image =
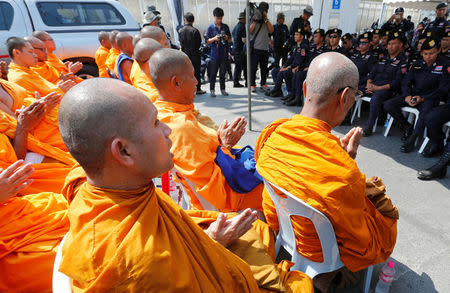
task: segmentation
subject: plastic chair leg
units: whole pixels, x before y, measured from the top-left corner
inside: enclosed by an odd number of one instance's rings
[[[425,148],[427,145],[429,141],[429,139],[430,138],[426,137],[423,142],[418,152],[421,153],[422,153]]]
[[[388,122],[388,124],[384,133],[384,137],[387,137],[394,120],[395,119],[391,116]]]

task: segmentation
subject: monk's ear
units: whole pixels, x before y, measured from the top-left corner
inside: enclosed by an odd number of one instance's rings
[[[177,91],[181,91],[182,84],[181,83],[179,78],[177,77],[179,76],[174,75],[173,77],[172,75],[170,82],[172,89],[176,90]]]
[[[304,81],[302,85],[303,91],[303,95],[306,102],[307,93],[307,90],[306,81]]]
[[[110,147],[112,157],[120,164],[125,166],[128,167],[132,166],[134,164],[134,160],[132,156],[130,154],[130,146],[127,141],[121,138],[114,138],[112,142],[111,143]]]
[[[16,49],[13,49],[12,53],[13,59],[15,57],[22,52],[20,49],[15,48]]]

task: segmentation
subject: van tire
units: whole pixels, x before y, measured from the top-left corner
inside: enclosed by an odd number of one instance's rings
[[[97,66],[90,64],[83,64],[83,68],[78,72],[77,73],[78,76],[84,79],[92,78],[94,77],[98,77],[98,70]]]

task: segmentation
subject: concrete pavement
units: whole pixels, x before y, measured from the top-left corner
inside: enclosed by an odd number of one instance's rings
[[[416,151],[406,154],[399,151],[401,145],[400,132],[397,128],[393,127],[388,137],[383,137],[381,125],[375,134],[363,140],[356,159],[360,170],[368,176],[376,175],[382,178],[387,187],[387,193],[398,207],[400,214],[396,247],[391,257],[396,265],[396,276],[389,292],[409,293],[450,292],[450,172],[445,179],[434,181],[421,181],[416,178],[417,170],[427,168],[436,162],[438,158],[423,158]],[[201,87],[208,91],[205,95],[198,96],[195,103],[202,113],[208,115],[218,124],[225,119],[229,121],[239,115],[247,116],[247,88],[232,88],[232,83],[227,81],[227,90],[231,96],[225,97],[219,94],[218,83],[216,85],[217,98],[210,98],[208,88],[210,84],[205,84]],[[277,98],[265,97],[259,89],[257,94],[252,97],[252,130],[247,132],[238,144],[243,145],[254,145],[261,130],[267,125],[276,119],[289,117],[300,112],[300,107],[287,107]],[[376,265],[372,280],[372,288],[374,288],[382,265]],[[334,131],[336,135],[342,135],[352,128],[348,126],[339,126]],[[367,112],[363,109],[361,119],[355,121],[354,125],[362,126],[367,118]]]

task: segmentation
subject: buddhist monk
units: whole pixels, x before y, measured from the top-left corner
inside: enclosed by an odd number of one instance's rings
[[[262,195],[263,185],[255,172],[254,165],[252,171],[250,162],[253,158],[252,149],[248,147],[241,149],[232,149],[245,132],[246,121],[244,117],[240,117],[229,123],[225,120],[217,131],[199,121],[194,110],[194,102],[197,82],[194,76],[194,70],[188,57],[183,52],[171,49],[160,49],[154,53],[149,63],[151,78],[158,90],[159,96],[155,103],[159,113],[159,119],[170,126],[172,130],[171,134],[173,158],[176,170],[196,185],[195,190],[191,190],[186,182],[182,182],[190,196],[191,204],[197,209],[206,209],[194,192],[198,194],[217,210],[227,212],[250,208],[262,209]],[[248,170],[244,164],[245,158],[249,159]]]
[[[362,134],[362,128],[354,128],[341,138],[332,134],[331,130],[342,122],[348,111],[354,104],[359,80],[357,67],[346,56],[331,52],[322,54],[313,60],[309,68],[306,80],[303,84],[303,91],[306,98],[304,106],[300,114],[288,119],[277,120],[265,128],[258,139],[255,152],[255,157],[259,174],[270,182],[286,190],[326,215],[333,225],[342,261],[346,268],[354,272],[385,261],[393,251],[396,242],[398,211],[385,194],[385,187],[379,178],[373,177],[368,180],[358,168],[355,159]],[[301,255],[320,263],[323,259],[320,243],[314,227],[310,221],[296,217],[293,222],[297,243],[297,250]],[[274,230],[278,232],[278,221],[274,205],[266,189],[263,195],[263,206],[267,221]],[[314,280],[314,285],[324,293],[328,290],[332,279],[328,279],[326,284],[322,283],[320,274]]]
[[[37,65],[37,57],[30,43],[21,38],[16,37],[12,37],[7,40],[7,47],[8,53],[12,61],[9,65],[8,80],[17,84],[26,89],[29,94],[33,96],[37,92],[42,96],[48,95],[53,91],[62,95],[75,84],[72,80],[60,81],[55,85],[45,79],[30,68]]]
[[[133,86],[142,91],[146,95],[147,95],[152,102],[154,102],[158,96],[158,92],[156,88],[151,79],[149,69],[149,60],[153,53],[162,48],[161,44],[153,39],[149,38],[144,38],[137,42],[134,49],[134,55],[135,61],[139,66],[139,77],[134,80]]]
[[[110,76],[114,78],[118,78],[114,74],[114,70],[117,58],[121,54],[120,50],[117,45],[116,41],[116,37],[119,32],[120,31],[114,30],[109,33],[109,35],[111,47],[107,58],[105,62],[106,66],[109,71]]]
[[[54,53],[56,46],[54,41],[50,34],[45,31],[34,31],[33,36],[41,40],[44,44],[47,50],[47,63],[53,67],[57,69],[60,74],[66,74],[64,75],[70,74],[73,76],[73,80],[78,83],[84,80],[79,77],[74,75],[83,68],[83,64],[78,61],[74,62],[70,61],[64,62],[57,57]]]
[[[98,38],[100,45],[96,52],[95,57],[95,61],[99,70],[99,77],[110,77],[110,76],[107,70],[106,63],[105,63],[108,57],[109,51],[111,48],[111,43],[109,37],[109,33],[105,31],[101,31],[98,35]]]
[[[224,246],[233,247],[250,231],[257,214],[247,209],[242,213],[229,219],[225,214],[217,214],[217,219],[202,230],[169,196],[155,188],[151,179],[168,171],[173,165],[171,152],[170,129],[157,119],[157,110],[145,95],[128,84],[110,79],[90,79],[74,87],[61,101],[59,121],[62,135],[70,151],[80,164],[81,168],[73,169],[62,192],[70,202],[69,212],[70,229],[62,251],[62,260],[59,270],[71,278],[73,292],[98,292],[102,291],[139,292],[161,291],[170,292],[259,292],[259,287],[283,289],[287,287],[289,292],[312,292],[312,284],[309,278],[299,272],[289,272],[276,268],[271,260],[265,265],[272,270],[263,277]],[[261,266],[265,262],[261,253]]]
[[[153,39],[160,43],[164,48],[170,48],[170,46],[166,35],[162,29],[158,27],[152,26],[143,27],[138,37],[135,38],[136,44],[138,40],[147,38]],[[138,84],[147,83],[150,76],[145,77],[142,73],[139,64],[135,61],[134,61],[131,69],[130,76],[131,83],[133,86],[138,87]]]
[[[4,169],[0,169],[0,216],[2,220],[0,227],[0,292],[52,292],[52,274],[56,251],[61,240],[69,228],[69,221],[67,215],[68,202],[61,194],[47,192],[17,197],[17,194],[31,184],[33,180],[29,179],[33,171],[33,166],[20,160]]]
[[[133,44],[133,37],[129,34],[125,32],[120,32],[116,38],[117,45],[121,53],[118,57],[115,65],[114,72],[118,79],[126,82],[131,84],[130,77],[130,73],[132,65],[134,61],[132,58],[134,49]]]

